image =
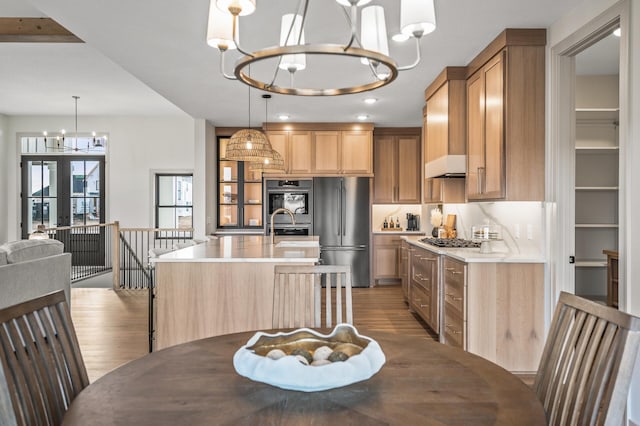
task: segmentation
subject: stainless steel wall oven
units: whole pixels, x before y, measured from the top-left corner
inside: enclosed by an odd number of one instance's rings
[[[279,208],[285,208],[291,211],[294,215],[296,224],[292,225],[290,216],[288,214],[281,212],[274,215],[274,233],[277,235],[313,235],[313,181],[310,179],[292,180],[276,179],[271,180],[267,179],[265,182],[265,198],[266,205],[264,221],[266,228],[266,233],[269,234],[270,230],[272,213]]]

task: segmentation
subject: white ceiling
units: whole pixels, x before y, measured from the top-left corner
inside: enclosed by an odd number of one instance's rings
[[[0,6],[0,16],[15,17],[50,16],[82,39],[87,44],[30,44],[0,43],[0,113],[8,115],[41,115],[73,113],[73,95],[80,96],[78,115],[158,115],[185,112],[195,118],[204,118],[218,126],[246,126],[248,88],[239,82],[225,80],[218,72],[218,52],[205,43],[209,0],[176,1],[172,0],[56,0],[3,0]],[[396,81],[384,88],[368,93],[335,97],[301,97],[274,95],[269,104],[269,121],[276,121],[276,114],[289,113],[292,121],[353,122],[360,113],[368,114],[371,121],[380,126],[420,126],[424,89],[445,66],[466,64],[504,28],[548,27],[557,19],[577,6],[583,0],[436,0],[437,30],[423,38],[421,64],[414,70],[401,72]],[[278,44],[280,15],[296,8],[299,0],[258,0],[257,12],[242,21],[240,32],[242,43],[252,49]],[[346,38],[344,18],[333,0],[310,1],[307,42],[340,42]],[[398,0],[375,0],[371,3],[386,6],[388,32],[395,33],[399,26]],[[252,125],[264,122],[264,103],[259,90],[252,90]],[[390,42],[391,55],[402,65],[412,61],[413,47]],[[380,100],[370,107],[361,101],[370,95]],[[302,71],[295,79],[304,79]]]

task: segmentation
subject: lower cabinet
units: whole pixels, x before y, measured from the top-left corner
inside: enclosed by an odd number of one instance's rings
[[[414,248],[411,254],[410,267],[409,305],[427,324],[437,335],[440,332],[439,309],[439,264],[440,256],[422,248]]]
[[[400,235],[373,235],[373,274],[375,282],[392,281],[396,282],[401,279],[400,270],[400,261],[401,255],[400,253],[402,240]]]
[[[400,248],[399,268],[402,288],[403,296],[405,301],[408,302],[409,300],[409,288],[410,290],[409,282],[410,260],[413,250],[413,246],[406,241],[402,241]]]
[[[465,263],[445,256],[443,263],[443,322],[441,342],[464,349],[495,363],[510,371],[528,373],[536,371],[544,345],[544,264],[504,263]]]
[[[466,264],[445,256],[443,263],[444,267],[443,278],[443,325],[440,342],[463,349],[467,349],[466,340],[466,292],[467,288],[466,281]]]

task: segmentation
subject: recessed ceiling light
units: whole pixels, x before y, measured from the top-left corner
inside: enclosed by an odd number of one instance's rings
[[[401,33],[397,33],[399,34],[395,34],[391,37],[393,41],[398,42],[403,42],[407,41],[410,37],[411,36]]]
[[[372,104],[378,101],[377,100],[376,98],[368,98],[364,99],[364,101],[366,104]]]
[[[621,30],[622,29],[618,28],[613,31],[613,35],[619,37],[621,36]]]
[[[279,119],[285,121],[283,120],[288,120],[290,118],[289,115],[285,114],[280,114],[278,117]]]
[[[357,119],[361,121],[367,120],[369,117],[369,116],[365,114],[362,114],[357,116]]]

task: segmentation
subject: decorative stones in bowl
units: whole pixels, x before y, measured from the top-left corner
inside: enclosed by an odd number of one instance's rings
[[[302,328],[286,333],[269,334],[258,331],[246,344],[236,351],[233,360],[234,367],[237,373],[252,380],[261,382],[285,389],[309,392],[326,390],[344,386],[368,379],[380,370],[386,359],[378,343],[370,338],[359,334],[351,324],[338,324],[330,334],[326,335],[307,328]]]

